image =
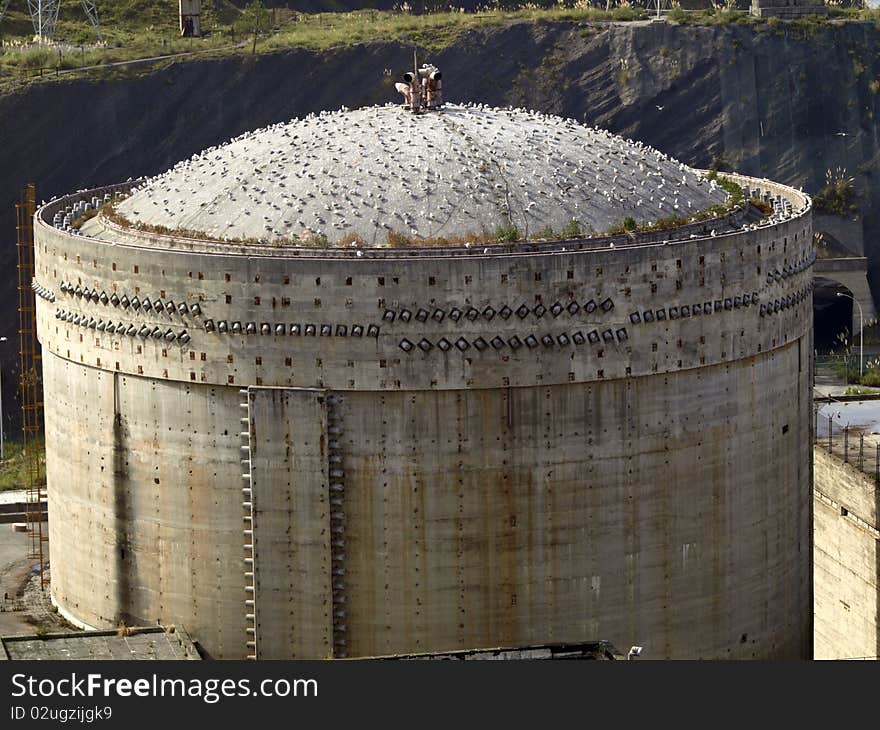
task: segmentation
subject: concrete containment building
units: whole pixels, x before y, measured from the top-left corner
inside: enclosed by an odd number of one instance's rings
[[[811,216],[808,196],[777,183],[730,175],[746,196],[645,146],[558,118],[523,111],[449,105],[442,111],[417,115],[389,106],[317,115],[251,133],[192,158],[153,180],[77,193],[42,206],[35,222],[39,336],[43,349],[53,599],[66,617],[91,628],[180,622],[213,657],[352,657],[597,641],[643,645],[648,658],[810,657],[812,648],[811,499]]]

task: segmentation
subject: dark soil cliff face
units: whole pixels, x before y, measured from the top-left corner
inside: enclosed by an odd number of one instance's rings
[[[707,166],[718,160],[743,173],[769,177],[813,192],[823,185],[826,168],[841,166],[857,178],[872,275],[880,273],[880,251],[871,248],[880,222],[880,171],[878,167],[879,30],[872,24],[829,25],[808,39],[791,25],[759,32],[747,27],[688,27],[662,23],[597,26],[524,22],[463,33],[451,47],[427,59],[442,67],[448,100],[522,106],[575,118],[652,145],[692,165]],[[0,298],[7,315],[0,320],[0,334],[17,341],[13,202],[25,181],[36,181],[40,198],[162,171],[177,161],[250,129],[320,110],[398,100],[386,68],[398,72],[411,65],[411,49],[391,42],[314,52],[297,50],[262,57],[186,63],[136,79],[44,84],[0,98],[0,262]],[[2,351],[5,415],[13,416],[17,362],[15,342]]]

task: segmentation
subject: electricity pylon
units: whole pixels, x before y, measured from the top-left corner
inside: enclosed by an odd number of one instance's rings
[[[41,43],[53,41],[61,0],[27,0],[28,11],[32,21],[35,35]],[[81,0],[80,4],[90,24],[95,30],[99,39],[103,40],[96,4],[93,0]],[[0,0],[0,22],[1,22],[12,0]]]

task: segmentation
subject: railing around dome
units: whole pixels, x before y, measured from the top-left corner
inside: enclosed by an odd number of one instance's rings
[[[206,239],[178,237],[171,234],[159,234],[121,225],[101,216],[101,225],[121,238],[113,243],[134,248],[160,248],[210,254],[237,254],[261,257],[296,258],[367,258],[371,259],[406,258],[444,258],[470,256],[498,256],[584,252],[605,250],[609,248],[634,248],[696,241],[715,237],[714,230],[722,229],[717,238],[738,233],[747,212],[746,201],[722,216],[686,224],[673,229],[596,237],[547,241],[476,244],[469,247],[457,246],[375,248],[366,246],[347,248],[300,246],[285,244],[251,244]],[[807,213],[811,208],[811,199],[801,191],[772,181],[726,172],[725,177],[766,197],[786,200],[791,204],[794,218]],[[38,210],[36,215],[38,224],[51,227],[55,213],[81,200],[89,200],[95,196],[126,194],[142,181],[137,180],[82,191],[50,201]],[[757,228],[769,227],[776,224],[758,221]]]

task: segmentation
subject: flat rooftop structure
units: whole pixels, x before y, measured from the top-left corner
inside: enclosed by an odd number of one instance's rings
[[[35,635],[0,637],[0,660],[197,660],[201,658],[186,630],[181,627],[170,628],[158,626],[110,631],[92,631],[48,634],[44,636]]]

